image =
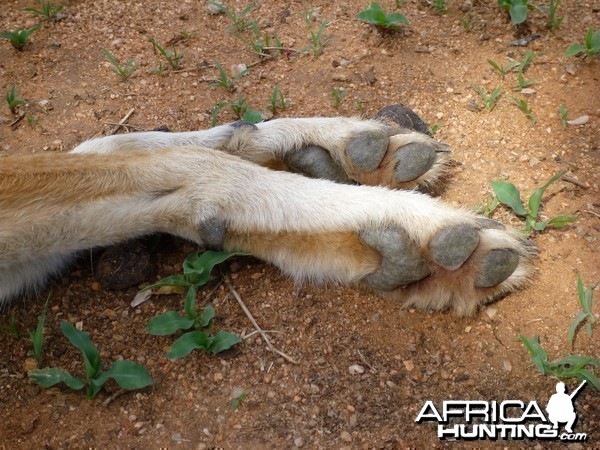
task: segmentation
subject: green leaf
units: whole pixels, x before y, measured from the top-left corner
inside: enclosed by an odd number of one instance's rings
[[[212,305],[208,304],[205,308],[202,314],[201,314],[199,323],[202,328],[205,328],[209,326],[211,321],[216,315],[215,309]]]
[[[564,56],[574,56],[586,50],[586,47],[580,44],[571,44],[573,45],[569,46]]]
[[[578,355],[569,355],[558,360],[552,362],[551,364],[556,365],[567,365],[575,367],[584,367],[588,365],[591,365],[596,367],[600,366],[600,361],[590,357]]]
[[[537,218],[539,208],[543,194],[548,187],[554,182],[563,176],[566,172],[560,172],[550,178],[550,179],[547,183],[540,187],[538,187],[530,197],[529,202],[530,215],[535,218]]]
[[[526,216],[527,212],[524,207],[520,197],[520,192],[513,184],[501,181],[496,181],[491,183],[494,192],[499,201],[513,209],[513,210],[517,215]]]
[[[194,321],[197,319],[196,304],[197,289],[196,286],[190,286],[187,291],[185,296],[184,305],[184,309],[189,318],[193,319]]]
[[[242,115],[242,120],[248,122],[257,124],[263,120],[262,114],[258,111],[252,110],[253,109],[249,109]]]
[[[512,24],[515,25],[522,23],[526,20],[527,16],[527,5],[521,0],[514,0],[512,5],[510,8],[509,12],[511,19]]]
[[[244,392],[237,397],[233,400],[230,409],[230,411],[233,411],[238,408],[239,404],[247,395],[247,394],[248,393]]]
[[[194,319],[183,317],[176,311],[168,311],[160,315],[150,319],[145,329],[148,333],[155,335],[169,335],[173,334],[179,330],[186,330],[191,328],[194,324]]]
[[[368,9],[360,12],[356,17],[360,20],[368,22],[375,25],[386,25],[386,19],[385,14],[381,7],[378,3],[373,2]],[[374,7],[377,6],[378,8]]]
[[[576,317],[572,323],[569,330],[568,335],[568,340],[570,344],[573,344],[574,336],[575,338],[575,333],[580,323],[584,320],[585,320],[588,315],[588,313],[584,311],[581,311]]]
[[[48,368],[48,369],[29,371],[28,375],[35,383],[45,388],[48,388],[54,385],[62,382],[72,389],[77,390],[81,389],[85,386],[85,382],[78,378],[72,376],[68,373],[61,370]]]
[[[184,274],[194,274],[194,284],[198,286],[204,285],[209,280],[212,269],[218,264],[223,262],[232,256],[237,255],[247,255],[242,252],[224,252],[206,251],[200,255],[196,252],[189,255],[183,264]]]
[[[591,40],[591,45],[588,46],[589,50],[590,48],[594,54],[600,52],[600,30],[593,32],[593,34]]]
[[[531,223],[530,227],[537,231],[542,231],[547,227],[549,222],[546,221],[542,222],[537,222],[534,220],[530,220],[532,221],[528,221],[528,223]]]
[[[215,354],[229,349],[233,346],[241,342],[241,339],[237,336],[233,334],[220,330],[212,338],[208,349],[211,353]]]
[[[388,25],[389,26],[394,27],[400,24],[408,25],[408,21],[406,17],[402,14],[397,12],[393,12],[387,15],[386,16],[386,21]]]
[[[149,373],[146,368],[131,361],[125,360],[116,360],[108,371],[103,372],[94,382],[101,385],[110,378],[114,379],[120,387],[128,390],[139,389],[146,387],[153,384],[153,381]]]
[[[558,216],[551,219],[548,223],[548,225],[551,225],[557,228],[560,228],[565,226],[578,220],[578,218],[577,217],[565,216]]]
[[[600,379],[596,376],[590,371],[584,369],[580,369],[577,375],[577,378],[581,380],[587,380],[596,390],[600,390]]]
[[[196,349],[202,349],[207,352],[211,343],[211,341],[207,333],[200,331],[194,331],[183,334],[177,341],[176,340],[166,357],[173,359],[178,359],[186,356]]]
[[[71,343],[83,353],[86,375],[87,379],[93,379],[102,369],[101,364],[99,350],[92,344],[88,333],[78,330],[67,322],[62,321],[60,327],[63,333]]]

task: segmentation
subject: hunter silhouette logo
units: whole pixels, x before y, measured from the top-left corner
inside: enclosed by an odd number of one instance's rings
[[[556,393],[551,396],[546,406],[547,416],[535,401],[525,402],[520,400],[490,401],[478,400],[474,401],[456,400],[443,401],[439,410],[432,401],[427,401],[421,409],[415,421],[419,424],[428,421],[437,421],[437,434],[440,439],[467,440],[488,439],[492,440],[503,439],[517,440],[532,439],[571,441],[585,441],[588,437],[586,433],[574,433],[573,429],[577,416],[573,401],[587,382],[583,381],[572,393],[568,395],[564,382],[556,383]],[[564,432],[561,433],[559,424],[564,424]]]
[[[572,401],[587,382],[584,380],[571,395],[566,394],[566,388],[564,382],[558,382],[556,386],[556,394],[553,394],[549,400],[546,410],[548,413],[548,417],[553,425],[553,429],[559,429],[559,422],[566,422],[565,431],[568,433],[573,433],[572,427],[576,420],[577,416]]]

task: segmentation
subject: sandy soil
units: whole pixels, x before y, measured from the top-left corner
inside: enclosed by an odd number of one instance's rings
[[[300,362],[295,365],[270,352],[256,335],[230,352],[217,356],[195,353],[183,360],[171,361],[163,356],[173,339],[148,335],[143,329],[150,318],[166,310],[181,308],[181,295],[158,296],[134,309],[128,305],[139,288],[105,291],[94,278],[88,256],[36,299],[24,299],[0,314],[0,323],[9,323],[12,314],[21,333],[34,329],[45,298],[50,294],[43,365],[81,373],[80,357],[60,333],[59,321],[81,322],[107,362],[122,357],[146,365],[157,383],[150,389],[124,393],[111,383],[94,401],[60,387],[44,390],[32,384],[26,376],[31,349],[29,339],[0,331],[0,448],[290,448],[413,448],[453,446],[452,442],[438,440],[434,425],[414,423],[424,401],[521,399],[545,405],[557,381],[538,372],[517,337],[538,335],[551,360],[572,353],[600,357],[598,339],[579,332],[573,349],[567,341],[568,326],[580,310],[576,290],[577,273],[589,284],[600,280],[598,241],[600,228],[598,126],[598,64],[562,56],[571,43],[582,40],[588,27],[598,28],[600,7],[593,1],[564,2],[559,11],[565,18],[557,32],[547,30],[545,14],[531,10],[527,28],[514,28],[494,0],[451,1],[449,14],[439,15],[424,1],[406,0],[401,8],[411,24],[403,33],[382,35],[354,18],[366,1],[263,1],[246,17],[257,22],[262,32],[277,34],[285,47],[298,50],[309,45],[309,32],[302,15],[314,6],[313,31],[326,19],[329,41],[318,58],[289,51],[263,61],[227,27],[232,23],[225,15],[209,15],[204,0],[164,1],[64,0],[66,18],[45,24],[21,53],[0,40],[0,89],[5,93],[14,83],[27,102],[17,123],[5,103],[0,106],[0,154],[66,151],[87,138],[108,134],[131,109],[128,131],[168,126],[173,132],[209,127],[216,103],[242,95],[252,108],[264,111],[276,83],[291,103],[276,116],[371,115],[386,104],[405,103],[438,128],[436,138],[453,146],[455,163],[441,195],[452,204],[474,209],[491,193],[490,181],[506,179],[528,194],[558,171],[568,170],[571,182],[559,181],[545,194],[543,216],[578,215],[577,224],[533,236],[541,251],[532,285],[467,318],[413,311],[355,288],[295,286],[275,269],[251,258],[240,258],[224,267],[262,328],[281,332],[272,335],[274,344]],[[252,332],[252,327],[225,287],[215,280],[207,285],[200,298],[213,303],[218,313],[216,327],[240,334]],[[578,432],[588,432],[588,442],[569,444],[569,448],[598,448],[600,413],[598,393],[587,386],[577,398]],[[178,273],[189,244],[163,238],[153,255],[157,277]],[[529,94],[511,92],[518,80],[514,72],[501,79],[485,60],[506,64],[512,59],[521,61],[528,50],[538,53],[525,76],[534,80]],[[0,31],[32,26],[41,21],[21,9],[35,4],[28,0],[4,0],[0,9]],[[507,96],[490,113],[481,107],[472,83],[490,91],[502,85],[505,92],[526,100],[537,120],[534,126]],[[141,31],[163,44],[174,39],[183,55],[181,70],[152,73],[161,60]],[[252,67],[233,93],[208,84],[217,76],[214,60],[226,67],[242,63]],[[126,82],[113,73],[101,50],[104,46],[122,61],[135,57],[139,68]],[[564,104],[572,120],[588,114],[587,124],[562,128],[558,110]],[[542,448],[565,445],[540,440],[486,444]],[[518,228],[521,221],[500,208],[493,217]],[[536,33],[542,35],[525,47],[511,47],[507,42]],[[348,93],[336,109],[330,94],[335,87],[344,87]],[[218,124],[238,119],[225,107],[218,116]],[[247,395],[232,412],[232,400],[244,391]],[[363,374],[350,374],[351,365],[361,365]],[[396,2],[383,0],[384,7],[391,11]],[[247,2],[231,2],[240,11]]]

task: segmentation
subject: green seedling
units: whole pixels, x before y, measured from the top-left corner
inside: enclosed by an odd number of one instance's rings
[[[233,92],[236,88],[236,84],[238,80],[249,73],[249,69],[245,69],[234,76],[230,77],[220,63],[215,61],[214,63],[217,68],[219,72],[219,76],[216,81],[210,84],[211,87],[215,87],[219,86],[225,88],[229,92]]]
[[[316,33],[309,27],[310,41],[310,45],[301,49],[300,52],[303,53],[311,53],[316,58],[322,54],[325,46],[327,45],[331,38],[330,37],[324,38],[323,33],[328,24],[328,23],[325,19],[321,24]]]
[[[268,108],[275,114],[280,110],[284,110],[288,106],[289,102],[285,98],[283,93],[280,89],[278,85],[275,85],[274,89],[269,99],[269,104]]]
[[[501,86],[495,89],[492,93],[488,95],[486,91],[485,91],[480,87],[476,85],[472,85],[473,89],[479,94],[485,106],[488,111],[492,111],[496,105],[498,99],[502,91],[502,87]]]
[[[337,110],[341,104],[341,103],[346,96],[348,92],[347,90],[342,87],[334,87],[331,93],[333,100],[333,105]]]
[[[278,55],[283,51],[288,49],[284,47],[277,35],[271,35],[266,31],[262,35],[258,26],[252,26],[253,35],[253,39],[245,39],[240,37],[241,40],[250,46],[253,51],[263,57],[272,57]]]
[[[113,54],[103,47],[102,50],[106,57],[113,67],[113,72],[117,74],[124,80],[130,77],[134,73],[137,68],[135,62],[135,58],[132,58],[123,65],[121,65]]]
[[[520,62],[517,70],[520,74],[526,72],[534,58],[535,58],[541,54],[541,53],[537,52],[539,53],[532,52],[528,50],[524,56],[523,60]]]
[[[408,25],[408,20],[402,13],[394,12],[387,14],[379,3],[375,2],[371,2],[369,6],[364,10],[358,13],[356,17],[357,19],[371,24],[380,30],[399,30],[404,25]]]
[[[147,39],[151,42],[153,46],[155,51],[164,57],[167,61],[172,70],[177,70],[181,69],[181,61],[184,55],[183,53],[179,53],[175,45],[173,45],[172,50],[169,50],[164,48],[156,42],[156,40],[149,36],[145,35]],[[160,68],[160,72],[162,75],[163,68],[161,63]]]
[[[534,336],[531,340],[521,335],[520,339],[531,355],[532,361],[542,374],[556,377],[560,379],[565,379],[576,378],[581,381],[585,380],[597,390],[600,390],[600,379],[590,370],[586,366],[596,367],[600,366],[600,361],[590,357],[575,355],[569,355],[556,361],[548,361],[548,355],[541,345],[538,336]]]
[[[23,11],[26,11],[41,17],[47,20],[56,20],[59,12],[64,8],[62,5],[55,5],[57,6],[52,5],[50,1],[40,0],[40,9],[30,8],[24,8]]]
[[[599,283],[596,283],[584,288],[582,280],[580,275],[578,275],[577,286],[579,303],[582,309],[582,311],[576,316],[571,325],[568,334],[568,340],[572,345],[577,331],[577,330],[582,323],[584,323],[583,327],[587,335],[591,338],[593,333],[593,327],[597,319],[596,315],[592,312],[593,300],[593,291]]]
[[[582,55],[589,60],[591,60],[597,56],[600,52],[600,30],[595,31],[591,28],[589,28],[586,35],[585,41],[583,45],[578,43],[572,45],[566,50],[565,56],[573,56]]]
[[[536,118],[533,113],[531,109],[525,100],[514,98],[516,97],[509,96],[513,102],[514,102],[530,121],[533,127],[536,121]]]
[[[436,13],[441,15],[446,14],[449,10],[448,5],[450,2],[450,0],[430,0],[429,3],[432,6],[436,9]]]
[[[509,63],[505,66],[501,66],[497,63],[491,59],[487,59],[488,65],[489,63],[492,67],[501,77],[503,79],[505,75],[516,67],[519,66],[519,62],[513,61]]]
[[[525,79],[522,72],[518,72],[518,84],[517,86],[513,88],[513,90],[519,92],[533,84],[536,80],[534,79]]]
[[[73,390],[79,390],[86,387],[87,398],[94,398],[108,379],[113,378],[121,388],[128,390],[140,389],[153,384],[151,376],[144,367],[127,360],[116,360],[108,370],[104,370],[100,358],[100,353],[96,347],[92,345],[89,334],[79,330],[63,320],[60,325],[62,332],[75,347],[80,350],[83,356],[85,371],[85,378],[74,377],[65,371],[52,368],[30,371],[29,376],[35,383],[45,388],[53,386],[59,383],[63,383]]]
[[[549,0],[549,6],[540,6],[537,8],[548,14],[548,18],[547,25],[552,31],[556,31],[560,26],[564,18],[565,17],[557,17],[557,13],[561,0]]]
[[[6,93],[5,97],[9,108],[11,113],[15,114],[18,107],[25,104],[26,100],[23,98],[18,97],[17,91],[16,89],[16,85],[13,85],[11,89]]]
[[[527,19],[528,10],[533,9],[532,5],[528,3],[528,0],[498,0],[498,6],[503,9],[509,12],[512,24],[515,25],[522,23]]]
[[[233,411],[237,409],[240,403],[248,394],[247,392],[243,392],[233,400],[230,409],[230,411]]]
[[[496,196],[487,196],[479,207],[475,208],[475,212],[483,215],[488,218],[490,218],[497,207],[499,206],[500,202]]]
[[[46,317],[47,305],[50,297],[48,297],[43,307],[42,312],[39,317],[37,326],[35,331],[29,333],[29,337],[32,343],[33,351],[33,355],[38,363],[38,367],[41,363],[41,357],[44,339],[44,328]]]
[[[211,127],[215,127],[217,124],[218,120],[218,116],[219,112],[229,103],[226,101],[223,101],[216,103],[212,110],[211,115],[212,116],[211,123]]]
[[[240,12],[228,8],[222,3],[214,1],[210,1],[209,3],[219,10],[224,13],[232,20],[233,24],[230,29],[234,30],[240,33],[254,26],[255,22],[246,20],[246,15],[251,12],[254,8],[254,4],[251,4],[246,7]]]
[[[547,183],[542,186],[537,188],[529,198],[528,203],[528,209],[522,204],[520,191],[511,183],[500,181],[496,181],[491,183],[494,192],[499,201],[513,210],[517,216],[525,217],[525,232],[528,236],[534,231],[542,231],[549,226],[560,228],[576,221],[577,217],[565,216],[558,216],[546,221],[538,221],[538,216],[544,193],[549,186],[563,176],[565,172],[561,172],[551,177]]]
[[[428,127],[428,133],[432,136],[436,134],[439,130],[443,124],[440,122],[438,122],[433,124]]]
[[[18,323],[16,319],[15,313],[13,312],[8,322],[9,323],[0,323],[0,329],[6,332],[15,338],[21,338],[21,333],[18,328]],[[6,157],[9,155],[0,154],[0,158],[2,157]]]
[[[230,100],[229,104],[233,111],[241,120],[252,123],[258,123],[262,121],[262,114],[258,111],[251,109],[246,103],[246,99],[242,96],[238,94],[237,100]]]
[[[183,275],[176,275],[167,277],[148,287],[144,290],[162,286],[172,286],[180,288],[187,288],[184,304],[185,316],[176,311],[169,311],[151,319],[145,330],[154,335],[172,335],[181,330],[186,331],[180,338],[175,341],[171,349],[166,356],[173,359],[183,358],[196,349],[215,354],[226,350],[241,341],[240,337],[221,330],[212,336],[204,330],[210,327],[211,322],[215,315],[215,309],[209,304],[200,315],[197,313],[196,304],[197,289],[208,282],[213,268],[234,255],[244,255],[244,253],[216,252],[207,251],[200,255],[193,253],[183,263]]]
[[[568,111],[566,108],[565,104],[563,102],[560,107],[559,111],[561,122],[563,128],[566,128],[568,124]]]
[[[0,39],[7,39],[11,44],[14,48],[20,51],[27,45],[30,35],[42,27],[39,25],[37,25],[28,29],[20,29],[12,31],[5,32],[0,34]]]

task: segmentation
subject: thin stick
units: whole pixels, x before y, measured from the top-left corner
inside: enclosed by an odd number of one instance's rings
[[[584,189],[588,189],[588,186],[587,186],[582,182],[573,177],[569,176],[564,176],[562,177],[563,181],[564,181],[568,182]]]
[[[110,135],[114,135],[120,128],[124,126],[124,125],[133,113],[134,113],[135,109],[136,108],[132,108],[121,120],[117,125],[109,134]]]
[[[288,355],[274,347],[266,333],[257,323],[251,313],[246,306],[238,292],[234,288],[231,282],[227,276],[223,277],[225,283],[232,294],[235,298],[242,309],[258,333],[260,334],[270,350],[275,353],[281,356],[286,360],[294,364],[298,364],[299,363]]]

